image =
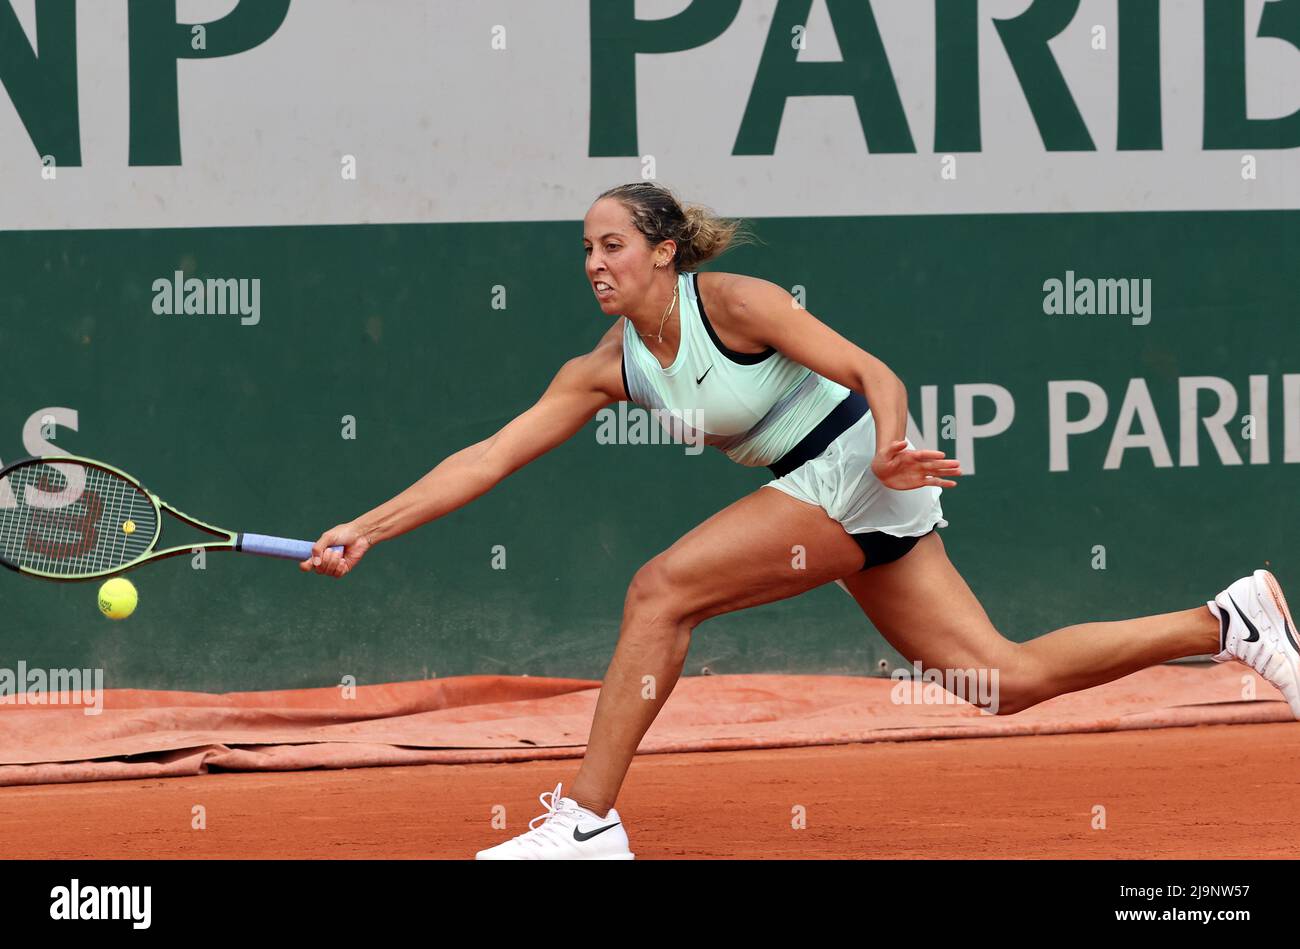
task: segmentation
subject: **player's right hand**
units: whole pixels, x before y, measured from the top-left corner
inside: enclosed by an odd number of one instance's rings
[[[374,544],[366,533],[355,521],[332,528],[324,533],[313,545],[312,556],[300,563],[300,569],[338,578],[349,572]],[[341,552],[330,549],[337,546],[344,548]]]

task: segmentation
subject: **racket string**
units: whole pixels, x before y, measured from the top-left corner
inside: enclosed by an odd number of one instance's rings
[[[110,471],[73,462],[52,463],[40,462],[12,469],[3,480],[8,493],[0,491],[0,552],[9,564],[61,577],[100,574],[130,564],[148,552],[157,531],[158,512],[149,496],[133,482]]]

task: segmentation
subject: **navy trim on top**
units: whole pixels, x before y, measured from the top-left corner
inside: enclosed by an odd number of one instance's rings
[[[707,316],[698,285],[698,273],[691,273],[691,280],[699,313],[704,326],[711,340],[716,348],[733,362],[740,364],[751,365],[760,363],[776,353],[776,349],[770,346],[760,353],[743,353],[732,350],[724,345],[716,333]]]
[[[626,369],[626,351],[621,352],[620,365],[622,380],[627,398],[625,401],[635,401],[631,398]]]
[[[824,452],[836,438],[862,418],[869,409],[865,396],[851,389],[847,396],[830,411],[801,441],[768,467],[775,477],[782,477]]]

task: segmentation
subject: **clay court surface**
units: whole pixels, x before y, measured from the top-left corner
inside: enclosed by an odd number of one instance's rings
[[[1088,734],[874,743],[755,751],[640,755],[618,802],[638,859],[713,858],[1288,858],[1300,851],[1300,726],[1279,724],[1205,726]],[[462,858],[522,830],[542,810],[536,795],[575,775],[577,760],[270,773],[217,773],[193,777],[0,788],[0,849],[7,858]],[[508,830],[491,828],[492,807],[506,806]],[[206,808],[207,830],[190,830],[194,805]],[[1104,806],[1107,829],[1092,830],[1093,808]],[[791,829],[792,808],[806,811],[806,830]]]

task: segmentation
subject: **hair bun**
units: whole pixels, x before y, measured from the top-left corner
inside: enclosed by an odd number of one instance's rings
[[[678,245],[675,260],[678,271],[693,271],[700,265],[720,255],[735,243],[753,243],[753,238],[739,219],[727,219],[717,216],[707,207],[695,204],[683,206],[668,188],[655,181],[624,184],[602,193],[597,200],[608,198],[616,199],[629,211],[634,225],[652,247],[670,239]]]

